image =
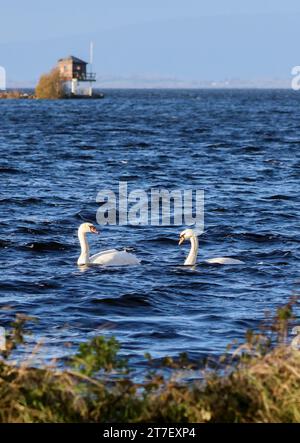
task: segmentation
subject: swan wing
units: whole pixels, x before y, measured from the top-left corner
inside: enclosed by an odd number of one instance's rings
[[[103,251],[94,255],[90,257],[90,263],[96,264],[100,264],[108,266],[117,266],[132,265],[136,265],[140,264],[140,260],[134,255],[125,251],[119,251],[115,249]]]
[[[214,258],[205,260],[206,263],[215,264],[244,264],[244,262],[240,260],[231,258],[229,257],[218,257]]]
[[[118,252],[116,249],[112,249],[103,251],[100,252],[95,254],[90,257],[90,262],[95,262],[93,261],[98,259],[97,258],[107,254],[110,254]]]

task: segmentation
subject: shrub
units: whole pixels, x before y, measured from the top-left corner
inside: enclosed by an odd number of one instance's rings
[[[264,333],[256,334],[248,332],[245,343],[238,348],[233,353],[222,356],[213,367],[206,365],[196,381],[186,382],[191,370],[195,371],[195,363],[189,362],[186,355],[175,361],[167,357],[164,362],[169,368],[152,365],[152,360],[148,357],[149,368],[143,382],[137,383],[131,373],[129,364],[118,356],[119,345],[114,338],[95,337],[90,342],[80,345],[78,352],[70,358],[65,368],[60,370],[55,367],[32,368],[26,360],[17,365],[10,362],[10,357],[16,346],[23,344],[26,322],[30,319],[18,315],[7,336],[7,347],[0,360],[0,422],[173,422],[300,422],[300,353],[285,344],[289,322],[292,318],[293,301],[277,311],[276,319]]]
[[[37,86],[35,90],[36,98],[41,99],[59,99],[65,97],[64,85],[60,75],[59,68],[54,68],[50,73],[42,75]]]

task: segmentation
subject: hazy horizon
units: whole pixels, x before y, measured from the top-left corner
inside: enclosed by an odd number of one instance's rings
[[[292,67],[300,64],[296,30],[300,19],[300,4],[294,0],[288,0],[283,4],[279,1],[254,1],[250,4],[242,4],[236,0],[230,0],[225,4],[219,0],[205,1],[188,0],[184,5],[178,0],[153,1],[149,4],[135,0],[128,0],[125,4],[119,0],[101,1],[91,0],[88,6],[83,8],[81,2],[67,0],[63,3],[53,0],[50,5],[40,3],[36,0],[30,0],[21,6],[14,0],[0,7],[4,19],[0,31],[0,65],[6,68],[8,87],[34,86],[40,75],[53,67],[59,58],[72,54],[89,61],[89,41],[94,41],[94,69],[97,73],[98,87],[228,87],[289,87]]]

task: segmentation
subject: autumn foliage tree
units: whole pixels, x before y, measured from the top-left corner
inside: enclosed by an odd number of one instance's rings
[[[59,70],[55,67],[50,73],[44,74],[40,78],[39,82],[35,90],[36,97],[39,99],[57,99],[64,98],[65,94],[63,82],[61,78]]]

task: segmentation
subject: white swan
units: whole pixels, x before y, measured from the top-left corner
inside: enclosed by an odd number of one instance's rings
[[[296,335],[295,336],[291,342],[291,345],[292,349],[296,350],[300,350],[300,328],[299,326],[295,326],[292,331],[292,335]]]
[[[89,256],[89,247],[86,236],[87,233],[93,233],[98,234],[98,232],[94,225],[90,223],[84,223],[79,226],[78,232],[78,236],[81,248],[81,253],[76,264],[80,265],[95,264],[99,264],[109,266],[140,265],[140,260],[132,254],[125,251],[118,251],[115,249],[108,250],[100,252],[90,257]]]
[[[198,251],[199,244],[198,243],[198,237],[192,229],[187,229],[182,231],[179,238],[179,245],[181,245],[185,240],[189,239],[191,244],[191,248],[189,253],[183,265],[193,265],[196,263]],[[239,260],[227,257],[219,257],[210,259],[204,261],[208,263],[223,264],[242,264],[245,263]]]

